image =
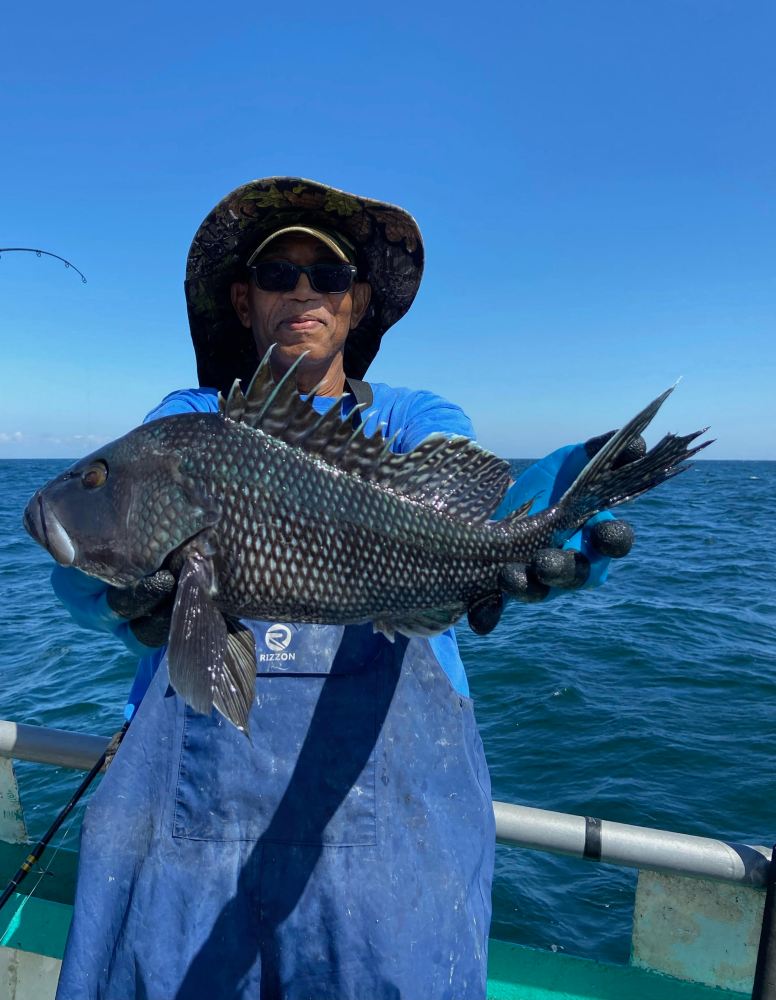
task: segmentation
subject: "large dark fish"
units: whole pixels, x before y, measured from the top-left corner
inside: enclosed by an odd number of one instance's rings
[[[297,394],[293,369],[276,385],[266,357],[244,396],[237,382],[217,413],[173,415],[145,424],[73,465],[32,497],[24,513],[25,528],[62,564],[74,566],[113,585],[127,586],[167,565],[179,577],[168,648],[170,683],[196,711],[209,713],[214,706],[239,728],[245,728],[254,693],[255,662],[252,634],[237,618],[339,624],[371,622],[384,633],[434,635],[458,620],[469,607],[502,591],[505,567],[529,561],[538,548],[561,545],[594,513],[638,496],[686,468],[682,463],[710,442],[689,447],[701,432],[683,437],[668,435],[640,459],[614,469],[617,458],[649,423],[671,390],[660,396],[610,439],[554,507],[530,516],[524,508],[501,522],[488,521],[510,483],[509,465],[465,438],[434,435],[408,454],[394,454],[380,434],[367,438],[341,417],[338,404],[322,416]]]

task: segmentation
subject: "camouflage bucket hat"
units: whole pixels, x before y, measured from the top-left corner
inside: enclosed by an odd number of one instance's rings
[[[242,326],[230,302],[230,284],[243,277],[246,261],[266,236],[288,225],[301,224],[338,232],[354,243],[360,280],[369,281],[372,291],[369,309],[359,325],[349,333],[343,357],[347,376],[362,378],[378,350],[383,333],[406,313],[418,290],[423,270],[424,252],[419,229],[413,217],[397,206],[347,193],[323,184],[299,178],[275,177],[252,181],[231,192],[209,213],[196,232],[188,255],[185,288],[191,334],[196,356],[200,385],[228,390],[235,378],[250,379],[259,361],[251,331]]]

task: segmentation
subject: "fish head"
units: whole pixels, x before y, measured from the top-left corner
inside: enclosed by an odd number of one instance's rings
[[[169,417],[142,426],[80,460],[36,492],[26,506],[23,517],[25,530],[62,565],[75,567],[112,585],[127,586],[158,570],[174,551],[217,521],[219,510],[205,495],[203,485],[191,476],[190,446],[191,435],[178,435],[168,424],[181,418]]]

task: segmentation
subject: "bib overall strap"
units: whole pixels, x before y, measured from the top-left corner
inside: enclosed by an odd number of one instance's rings
[[[364,410],[373,404],[374,397],[371,385],[367,382],[351,378],[346,378],[346,382],[349,389],[355,398],[357,404],[365,404]],[[352,420],[355,427],[358,427],[362,422],[362,411],[355,411],[352,416]]]

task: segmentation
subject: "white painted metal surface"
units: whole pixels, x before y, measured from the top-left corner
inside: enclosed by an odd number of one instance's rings
[[[686,875],[760,887],[765,885],[771,850],[764,847],[730,843],[713,839],[601,820],[597,821],[600,844],[600,861],[621,866]],[[582,857],[586,857],[585,849],[589,823],[584,817],[498,802],[494,802],[498,840],[502,843]]]
[[[89,770],[101,755],[109,741],[106,737],[75,733],[57,729],[20,724],[9,721],[0,721],[0,756],[58,765],[74,769]]]
[[[651,872],[640,872],[634,906],[631,964],[680,979],[747,994],[751,993],[759,942],[765,893],[749,887]]]
[[[27,843],[28,839],[26,827],[12,760],[0,756],[0,840],[10,843]]]
[[[0,1000],[54,1000],[61,965],[61,960],[22,950],[0,947]]]

